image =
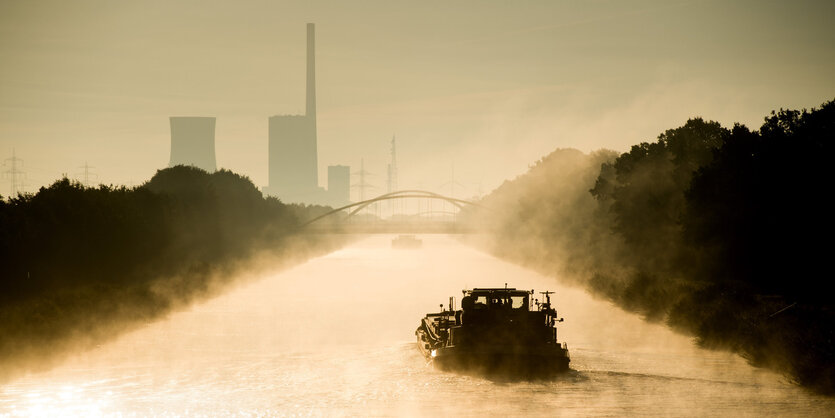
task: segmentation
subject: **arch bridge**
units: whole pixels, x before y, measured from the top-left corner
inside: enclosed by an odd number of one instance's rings
[[[349,204],[332,210],[309,220],[302,225],[303,228],[325,232],[362,233],[465,233],[474,232],[472,227],[459,221],[453,216],[453,221],[401,220],[384,220],[378,218],[372,221],[366,221],[356,222],[356,217],[361,211],[378,202],[400,199],[428,199],[444,201],[450,203],[460,211],[466,207],[475,207],[482,208],[479,204],[466,200],[450,197],[424,190],[411,189],[391,192],[369,199]]]

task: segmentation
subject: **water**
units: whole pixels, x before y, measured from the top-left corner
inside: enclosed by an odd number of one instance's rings
[[[751,367],[732,354],[699,349],[690,340],[593,298],[579,289],[563,286],[558,281],[501,261],[441,236],[425,236],[422,250],[391,250],[391,236],[372,236],[349,247],[285,271],[269,272],[250,284],[131,333],[111,343],[73,357],[57,369],[15,380],[0,388],[0,415],[7,416],[426,416],[627,416],[831,416],[835,410],[835,399],[818,396],[786,382],[780,375]],[[413,333],[421,317],[465,288],[503,286],[506,281],[510,287],[557,291],[554,301],[565,321],[559,328],[559,339],[569,343],[572,371],[551,381],[505,382],[436,371],[417,352]]]

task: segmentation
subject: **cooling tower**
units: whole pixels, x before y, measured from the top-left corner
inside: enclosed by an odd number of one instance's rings
[[[169,168],[178,165],[190,165],[212,172],[216,170],[215,139],[215,127],[216,119],[212,117],[170,117],[171,139],[171,150]]]

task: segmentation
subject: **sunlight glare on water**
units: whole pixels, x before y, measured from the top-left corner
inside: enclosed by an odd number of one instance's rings
[[[135,331],[87,353],[78,354],[56,369],[14,380],[0,388],[0,413],[4,416],[234,416],[243,415],[414,416],[461,415],[676,416],[825,416],[835,409],[835,400],[806,392],[773,373],[751,367],[735,355],[698,349],[689,338],[674,334],[659,324],[649,324],[576,288],[560,285],[557,280],[504,262],[442,236],[423,236],[423,249],[397,250],[390,247],[391,236],[371,236],[350,246],[288,270],[266,273],[258,280]],[[506,382],[437,371],[417,352],[413,334],[420,318],[466,288],[505,286],[556,291],[556,307],[565,320],[559,329],[559,338],[570,346],[573,371],[550,381]]]

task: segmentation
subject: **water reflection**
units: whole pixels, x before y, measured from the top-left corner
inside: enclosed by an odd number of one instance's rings
[[[827,415],[835,406],[834,400],[811,395],[767,371],[751,368],[735,355],[698,349],[689,339],[625,313],[607,303],[595,300],[581,290],[560,286],[551,279],[492,258],[445,237],[427,236],[420,250],[391,250],[390,237],[374,236],[345,249],[285,271],[266,274],[263,279],[127,335],[110,344],[72,358],[59,368],[14,381],[0,389],[0,413],[11,416],[94,416],[119,414],[128,416],[321,415],[506,415],[666,415],[781,416]],[[435,371],[415,349],[413,332],[420,318],[463,288],[501,286],[506,282],[514,287],[557,290],[555,305],[566,321],[560,326],[560,340],[569,342],[574,371],[551,381],[505,382]]]

